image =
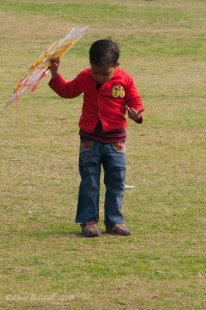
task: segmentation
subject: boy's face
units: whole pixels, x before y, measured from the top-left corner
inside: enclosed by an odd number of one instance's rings
[[[116,68],[119,64],[118,63],[115,67],[107,66],[100,66],[92,64],[91,65],[92,75],[95,80],[99,83],[102,84],[110,80],[112,77]]]

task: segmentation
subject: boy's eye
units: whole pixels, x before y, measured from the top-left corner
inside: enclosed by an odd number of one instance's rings
[[[107,73],[101,73],[93,72],[93,75],[98,75],[105,76],[105,77],[110,75]]]

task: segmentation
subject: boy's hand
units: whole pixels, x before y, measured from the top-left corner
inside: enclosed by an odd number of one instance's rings
[[[144,109],[138,111],[133,108],[128,108],[130,107],[126,106],[126,109],[128,113],[128,117],[133,120],[136,121],[138,121],[142,116],[142,111],[143,113]]]
[[[52,59],[54,58],[50,59],[50,64],[49,68],[51,72],[52,76],[52,78],[56,78],[57,76],[60,63],[60,60],[58,58],[54,59]]]

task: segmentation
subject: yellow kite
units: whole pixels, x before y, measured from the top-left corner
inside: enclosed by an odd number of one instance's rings
[[[28,72],[19,82],[16,88],[13,93],[10,97],[6,105],[6,107],[13,104],[16,100],[28,90],[32,92],[36,89],[38,84],[41,79],[47,75],[50,64],[50,58],[61,58],[84,34],[88,27],[83,27],[77,26],[70,31],[64,38],[54,43],[47,48],[32,65]]]

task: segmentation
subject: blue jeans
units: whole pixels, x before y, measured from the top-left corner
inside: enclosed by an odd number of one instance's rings
[[[123,223],[123,217],[121,210],[125,186],[126,159],[125,158],[125,143],[107,144],[94,141],[83,141],[80,145],[79,168],[81,179],[79,190],[77,214],[76,215],[76,222],[81,224],[93,220],[99,221],[99,207],[100,185],[101,166],[103,166],[104,172],[104,183],[106,187],[104,209],[104,221],[105,225],[119,224]]]

